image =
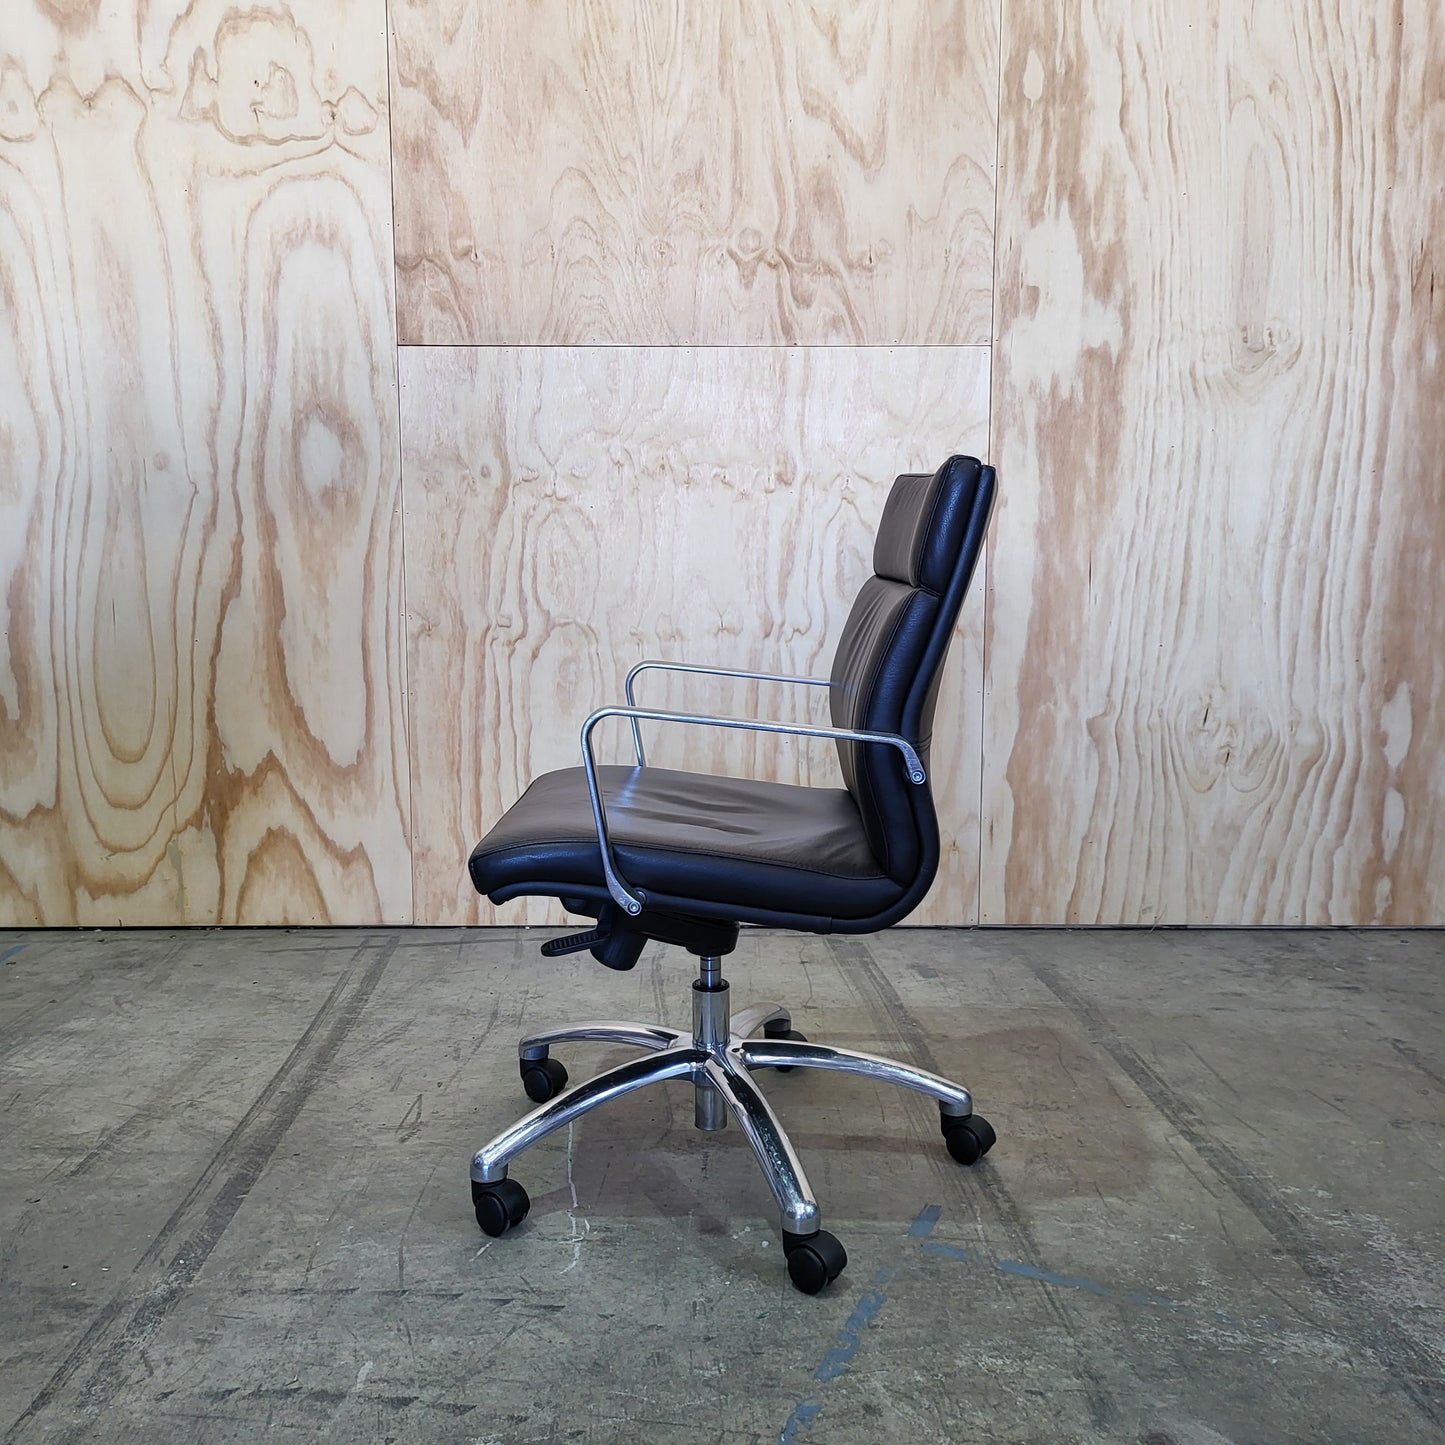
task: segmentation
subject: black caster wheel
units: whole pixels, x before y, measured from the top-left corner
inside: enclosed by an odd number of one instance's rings
[[[941,1129],[950,1155],[960,1164],[972,1165],[984,1156],[993,1146],[996,1141],[995,1131],[985,1118],[978,1114],[961,1117],[941,1115]]]
[[[784,1246],[789,1276],[793,1285],[804,1294],[816,1295],[843,1272],[847,1264],[847,1254],[841,1242],[828,1231],[820,1230],[814,1234],[806,1236],[784,1234]]]
[[[806,1036],[791,1028],[790,1023],[786,1024],[781,1020],[771,1020],[764,1025],[764,1038],[806,1042]],[[776,1072],[782,1073],[794,1071],[796,1065],[775,1065]]]
[[[477,1220],[482,1231],[492,1237],[499,1237],[524,1219],[530,1209],[530,1201],[524,1187],[508,1178],[491,1184],[472,1182],[472,1192]]]
[[[529,1099],[536,1103],[547,1102],[565,1089],[568,1079],[566,1068],[557,1060],[548,1057],[537,1060],[522,1059],[518,1065],[524,1089]]]

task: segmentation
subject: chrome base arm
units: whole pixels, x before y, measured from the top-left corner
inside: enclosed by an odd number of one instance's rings
[[[967,1089],[933,1073],[896,1061],[854,1050],[791,1040],[763,1040],[737,1039],[729,1045],[729,1055],[747,1069],[770,1067],[801,1067],[840,1071],[902,1086],[937,1099],[944,1114],[955,1117],[966,1117],[973,1113],[972,1097]]]
[[[762,1003],[744,1008],[732,1016],[731,1026],[734,1036],[739,1039],[744,1039],[755,1033],[767,1023],[780,1020],[786,1029],[791,1029],[791,1016],[789,1010],[782,1006],[770,1003]]]
[[[688,1046],[668,1050],[618,1065],[568,1090],[533,1110],[474,1154],[471,1167],[471,1180],[476,1183],[495,1183],[507,1177],[508,1165],[515,1156],[551,1133],[570,1124],[600,1106],[648,1084],[681,1077],[693,1077],[710,1061],[707,1053]]]
[[[750,1144],[781,1213],[786,1235],[810,1236],[822,1227],[819,1206],[797,1155],[773,1109],[750,1077],[750,1070],[771,1067],[797,1067],[835,1070],[900,1085],[936,1099],[944,1116],[965,1117],[973,1114],[970,1091],[934,1073],[859,1051],[787,1039],[760,1039],[748,1037],[775,1020],[791,1028],[790,1011],[773,1003],[753,1005],[728,1018],[728,991],[716,968],[717,960],[704,960],[704,977],[713,979],[711,987],[694,987],[694,1024],[692,1036],[658,1025],[612,1021],[594,1021],[537,1032],[522,1039],[518,1052],[523,1061],[544,1059],[553,1044],[576,1041],[616,1043],[646,1049],[650,1053],[609,1069],[542,1104],[475,1153],[470,1172],[474,1184],[494,1184],[506,1178],[510,1162],[528,1147],[604,1104],[651,1083],[672,1079],[690,1078],[697,1091],[696,1123],[703,1129],[722,1129],[730,1112]]]
[[[614,1043],[653,1050],[665,1050],[675,1047],[687,1037],[683,1033],[662,1026],[609,1020],[587,1022],[543,1031],[527,1036],[519,1044],[519,1058],[528,1061],[547,1058],[550,1045],[558,1043],[589,1041]]]
[[[716,1090],[726,1102],[752,1148],[781,1213],[784,1232],[807,1236],[821,1228],[821,1215],[803,1167],[776,1114],[746,1072],[734,1066],[730,1056],[710,1060],[705,1069]]]

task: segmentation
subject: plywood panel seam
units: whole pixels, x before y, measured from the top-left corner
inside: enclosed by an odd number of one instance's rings
[[[401,713],[407,741],[406,752],[408,799],[406,824],[411,888],[411,921],[417,921],[416,876],[417,871],[415,805],[418,787],[411,682],[410,617],[407,560],[407,481],[401,400],[400,305],[396,259],[397,212],[395,108],[392,97],[393,47],[392,0],[383,0],[384,41],[388,60],[386,70],[388,179],[392,238],[391,277],[393,297],[393,340],[397,403],[397,461],[401,570],[400,578],[402,679]]]
[[[989,345],[990,349],[990,380],[987,409],[988,460],[992,463],[999,453],[995,434],[997,373],[999,270],[1000,163],[1003,114],[1004,23],[1007,0],[998,0],[995,11],[997,46],[994,104],[993,222],[990,237],[991,248]],[[994,597],[992,556],[998,507],[996,502],[994,525],[990,526],[984,546],[983,631],[980,646],[981,659],[980,704],[979,795],[977,817],[979,832],[979,862],[975,921],[980,927],[984,922],[984,867],[987,857],[984,846],[986,769],[988,765],[989,652]],[[1000,485],[1007,486],[1006,476]]]
[[[711,350],[772,352],[781,349],[793,351],[829,351],[843,353],[878,351],[943,352],[992,351],[992,343],[988,341],[913,344],[905,342],[866,343],[843,345],[827,342],[791,342],[677,341],[665,343],[608,341],[598,342],[445,342],[400,340],[397,344],[400,351],[460,351],[464,352],[548,350],[567,351],[633,351],[647,353],[671,349],[697,351]]]
[[[997,345],[998,290],[1000,193],[999,176],[1003,106],[1004,12],[1007,0],[998,0],[995,14],[998,43],[997,48],[993,119],[994,123],[993,218],[990,235],[989,346]],[[993,413],[993,391],[991,374],[989,409],[989,435],[990,459],[994,456]]]

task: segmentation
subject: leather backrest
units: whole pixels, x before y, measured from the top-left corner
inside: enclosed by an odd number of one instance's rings
[[[981,551],[995,494],[995,471],[971,457],[953,456],[933,475],[899,475],[887,499],[874,550],[874,573],[861,588],[840,639],[831,674],[831,713],[835,727],[901,734],[915,746],[929,772],[933,716],[942,670],[960,607]],[[910,784],[901,753],[891,746],[842,742],[838,748],[845,781],[860,808],[871,848],[889,876],[904,884],[915,883],[921,870],[935,870],[940,846],[928,786]]]

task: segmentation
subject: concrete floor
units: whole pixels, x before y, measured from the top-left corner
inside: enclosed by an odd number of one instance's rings
[[[736,1002],[780,997],[810,1037],[892,1053],[967,1082],[1001,1141],[972,1171],[948,1159],[931,1102],[861,1080],[819,1074],[763,1075],[852,1263],[826,1295],[808,1299],[786,1284],[772,1202],[738,1131],[696,1133],[688,1084],[646,1090],[537,1147],[512,1169],[533,1196],[529,1220],[494,1243],[475,1229],[466,1182],[470,1151],[523,1110],[513,1050],[526,1026],[591,1016],[686,1020],[691,959],[651,948],[633,974],[612,974],[583,958],[539,959],[540,931],[0,933],[0,1431],[5,1439],[531,1441],[1128,1442],[1438,1441],[1445,1437],[1445,934],[897,931],[862,942],[747,933],[727,969]],[[560,1053],[575,1078],[624,1052],[595,1044]]]

